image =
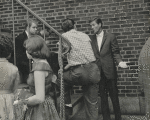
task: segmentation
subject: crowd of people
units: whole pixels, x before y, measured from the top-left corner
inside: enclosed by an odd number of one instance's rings
[[[43,32],[37,32],[38,23],[34,20],[28,19],[25,25],[25,29],[23,33],[19,34],[15,39],[15,46],[13,45],[12,38],[1,34],[0,37],[0,100],[2,103],[0,106],[0,119],[3,120],[7,119],[10,120],[17,120],[16,106],[21,105],[25,108],[21,120],[60,120],[59,111],[57,111],[54,96],[54,86],[58,86],[57,87],[59,91],[60,85],[60,81],[61,79],[57,72],[59,69],[59,65],[57,64],[58,58],[57,54],[52,54],[49,49],[43,37]],[[65,105],[65,114],[66,120],[68,120],[70,115],[72,114],[72,106],[71,102],[70,91],[73,85],[78,85],[82,86],[83,90],[83,101],[84,105],[85,120],[99,120],[98,93],[100,91],[101,103],[101,109],[103,117],[103,120],[111,120],[108,102],[108,92],[111,99],[114,108],[115,120],[121,120],[121,114],[118,96],[116,63],[120,68],[128,68],[127,62],[122,61],[117,40],[114,34],[105,32],[102,28],[103,26],[102,20],[100,18],[96,18],[92,19],[89,23],[95,34],[89,36],[83,32],[77,31],[76,25],[74,20],[67,18],[62,23],[61,27],[64,32],[62,35],[65,38],[70,42],[71,48],[69,52],[66,56],[67,62],[68,64],[64,67],[63,72],[64,85],[65,99],[64,97]],[[23,92],[17,92],[17,89],[20,83],[26,83],[28,86],[27,91]],[[63,39],[62,44],[63,48],[68,47],[66,43]],[[13,59],[15,55],[16,59],[16,65],[15,67]],[[16,54],[13,53],[13,48],[15,48]],[[57,62],[53,65],[53,61]],[[17,99],[15,96],[17,93]]]

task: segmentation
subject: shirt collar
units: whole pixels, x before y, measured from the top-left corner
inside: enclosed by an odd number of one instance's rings
[[[103,29],[100,34],[96,34],[97,37],[102,37],[104,33]]]
[[[6,62],[9,61],[5,58],[0,58],[0,62]]]
[[[29,33],[25,30],[27,36],[29,39]]]
[[[68,32],[76,32],[76,30],[74,29],[72,29]]]

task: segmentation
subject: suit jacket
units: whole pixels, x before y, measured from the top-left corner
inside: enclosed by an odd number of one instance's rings
[[[19,71],[22,71],[20,72],[28,74],[29,72],[29,60],[26,55],[26,50],[24,46],[23,45],[25,40],[28,38],[26,33],[24,30],[24,32],[20,34],[15,38],[15,42],[16,56],[16,66],[18,67]]]
[[[97,39],[96,35],[91,35],[90,37],[92,41],[91,44],[96,58],[96,62],[99,67],[100,70],[103,70],[104,73],[108,80],[109,79],[115,79],[117,78],[117,74],[116,70],[115,61],[118,65],[120,61],[122,61],[119,48],[118,43],[116,39],[115,35],[112,35],[114,34],[104,32],[104,36],[103,37],[100,51],[99,52],[98,46]]]
[[[26,55],[26,50],[24,46],[23,45],[25,40],[28,38],[26,33],[24,30],[24,32],[20,34],[15,38],[15,42],[16,56],[16,66],[18,67],[19,71],[23,72],[24,73],[29,73],[29,60]],[[57,76],[59,68],[58,58],[58,54],[53,52],[50,52],[50,54],[49,58],[47,58],[48,63],[49,63],[52,68],[52,69]],[[14,53],[12,53],[12,56],[10,60],[8,60],[12,63],[14,63]],[[37,35],[40,35],[42,37],[40,33]]]

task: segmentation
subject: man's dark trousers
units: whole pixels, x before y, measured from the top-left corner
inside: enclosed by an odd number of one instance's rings
[[[113,79],[107,79],[106,76],[105,76],[103,71],[101,69],[101,78],[99,86],[101,101],[101,106],[103,118],[103,120],[111,120],[110,118],[110,114],[108,102],[108,93],[109,91],[109,95],[111,99],[115,115],[115,120],[121,120],[121,115],[119,101],[118,95],[117,80]]]
[[[86,120],[97,120],[98,118],[98,109],[97,105],[98,101],[98,84],[100,80],[100,72],[98,66],[94,63],[89,63],[87,64],[74,66],[65,71],[64,70],[63,76],[65,87],[65,104],[70,104],[71,102],[71,98],[69,93],[70,89],[73,85],[81,85],[83,86],[83,90],[84,102],[86,114]],[[60,80],[58,78],[57,83],[58,84],[60,84]]]

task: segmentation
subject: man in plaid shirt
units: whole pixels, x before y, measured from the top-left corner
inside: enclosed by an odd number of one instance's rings
[[[97,105],[98,99],[98,84],[97,84],[100,80],[100,72],[98,67],[95,63],[96,59],[93,52],[91,44],[91,40],[90,40],[89,36],[84,33],[80,32],[75,29],[75,22],[71,19],[65,19],[62,24],[62,28],[65,33],[62,34],[64,37],[68,39],[68,40],[71,44],[71,49],[69,53],[67,54],[67,58],[68,64],[65,66],[63,75],[65,86],[65,91],[66,117],[72,111],[68,111],[71,107],[71,100],[69,91],[73,85],[81,85],[83,86],[84,106],[86,118],[82,118],[88,120],[97,120],[98,118],[98,103]],[[63,41],[64,48],[66,46],[65,41]]]

